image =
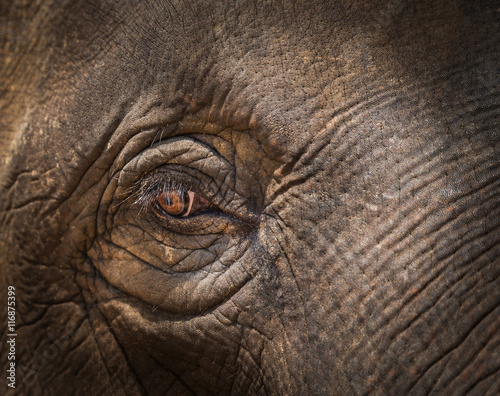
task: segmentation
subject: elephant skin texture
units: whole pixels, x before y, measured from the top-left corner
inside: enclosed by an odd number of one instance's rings
[[[0,223],[1,369],[0,394],[10,395],[499,395],[500,389],[500,5],[498,1],[445,0],[329,1],[216,1],[158,0],[152,1],[6,0],[0,6]]]

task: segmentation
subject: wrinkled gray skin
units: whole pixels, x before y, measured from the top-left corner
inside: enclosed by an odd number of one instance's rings
[[[0,135],[1,304],[6,307],[8,284],[16,288],[16,384],[15,395],[328,395],[395,394],[496,395],[500,390],[500,262],[499,5],[497,1],[303,1],[232,1],[221,5],[203,1],[66,1],[2,3]],[[216,208],[181,218],[170,217],[158,208],[159,180],[169,180],[209,200]],[[2,391],[6,390],[6,309],[1,308]]]

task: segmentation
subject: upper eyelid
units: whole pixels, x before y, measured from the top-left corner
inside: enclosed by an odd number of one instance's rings
[[[233,168],[229,161],[225,158],[212,147],[191,137],[175,137],[149,148],[132,158],[121,170],[118,177],[118,185],[123,187],[130,186],[146,174],[154,169],[163,165],[172,165],[187,166],[195,170],[205,173],[208,177],[215,178],[219,178],[225,175],[230,175]]]

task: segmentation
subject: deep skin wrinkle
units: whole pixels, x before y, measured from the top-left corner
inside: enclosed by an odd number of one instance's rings
[[[500,174],[498,120],[499,16],[495,2],[437,1],[366,2],[362,1],[239,1],[222,3],[157,0],[91,3],[76,1],[4,6],[8,36],[2,35],[0,73],[0,237],[1,294],[11,285],[16,286],[17,378],[15,394],[136,395],[230,394],[235,395],[494,394],[500,390],[500,260]],[[155,200],[165,181],[176,180],[168,188],[187,189],[203,197],[214,207],[185,217],[169,216]],[[8,352],[1,348],[2,368]]]

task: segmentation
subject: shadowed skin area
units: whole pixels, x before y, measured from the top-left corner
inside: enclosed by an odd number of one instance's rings
[[[7,285],[16,288],[16,391],[1,385],[7,395],[424,395],[494,395],[500,392],[500,145],[499,118],[500,13],[497,1],[231,1],[69,1],[7,2],[0,6],[0,223],[1,301],[7,301]],[[156,202],[161,191],[188,191],[202,209],[182,218],[168,215]],[[2,345],[6,345],[6,310],[0,310]],[[7,348],[1,348],[2,369],[7,367]]]

